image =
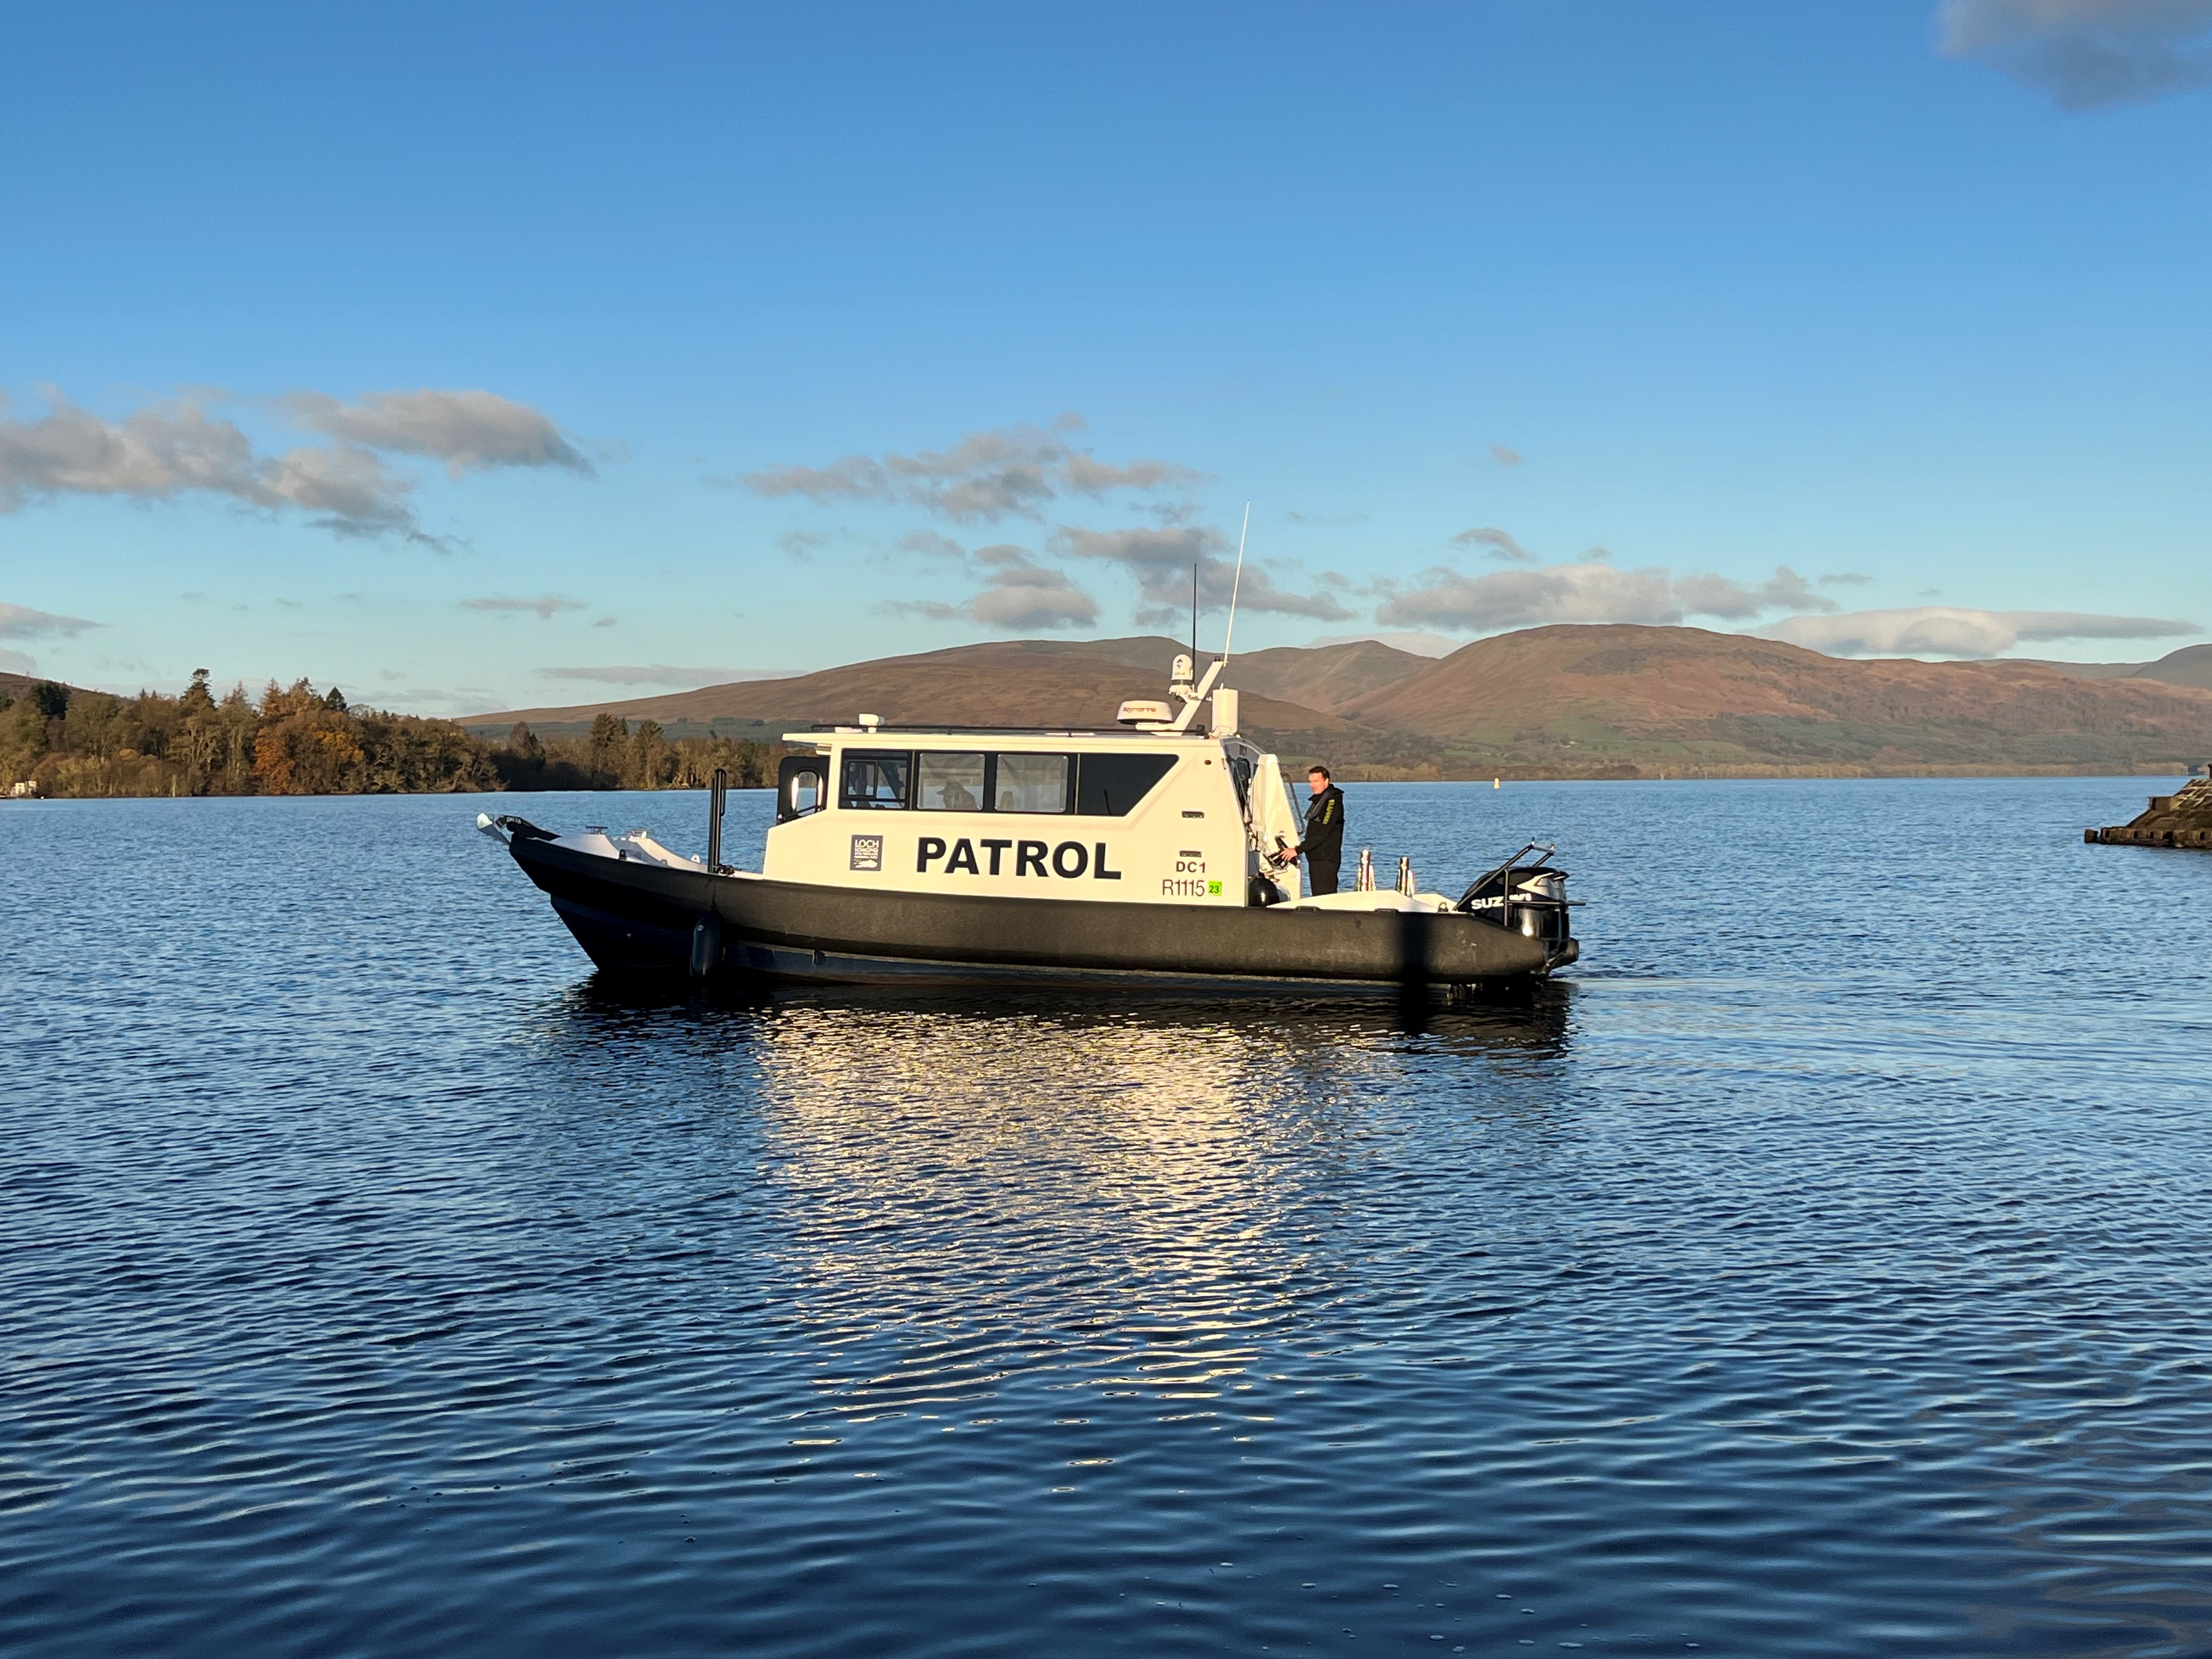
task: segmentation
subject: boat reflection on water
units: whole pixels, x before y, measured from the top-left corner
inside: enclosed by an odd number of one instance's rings
[[[744,1277],[793,1322],[789,1334],[817,1355],[814,1413],[854,1421],[890,1410],[924,1415],[1006,1405],[1009,1389],[1073,1387],[1154,1401],[1167,1414],[1207,1415],[1252,1385],[1260,1352],[1297,1340],[1312,1310],[1364,1304],[1382,1261],[1396,1261],[1425,1227],[1409,1212],[1492,1162],[1550,1133],[1571,1027],[1571,988],[1553,985],[1516,1006],[1399,1016],[1387,1005],[1133,1002],[1079,1007],[1054,998],[810,991],[750,1004],[649,1005],[592,984],[571,994],[562,1025],[594,1056],[591,1070],[665,1102],[672,1069],[695,1077],[682,1112],[722,1139],[750,1249]],[[600,1133],[653,1135],[633,1115],[618,1129],[601,1109]],[[696,1158],[696,1134],[665,1155]]]
[[[1575,981],[1555,979],[1445,1005],[1425,997],[1305,995],[1294,988],[1278,1000],[1241,994],[1138,996],[1121,992],[1087,1000],[1059,988],[891,987],[719,988],[712,992],[685,991],[617,975],[593,972],[562,994],[565,1015],[584,1027],[604,1017],[620,1028],[634,1028],[639,1015],[713,1022],[717,1015],[757,1019],[842,1018],[865,1026],[911,1019],[933,1023],[1018,1019],[1068,1030],[1210,1030],[1243,1040],[1277,1041],[1303,1048],[1343,1044],[1364,1048],[1421,1037],[1472,1056],[1565,1052]]]

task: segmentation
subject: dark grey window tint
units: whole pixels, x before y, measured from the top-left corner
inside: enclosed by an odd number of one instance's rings
[[[974,812],[984,810],[986,799],[986,757],[981,752],[923,752],[918,757],[916,774],[916,805],[919,810]]]
[[[1085,754],[1079,757],[1077,812],[1086,816],[1123,816],[1132,811],[1174,767],[1176,757],[1170,754]]]
[[[912,761],[911,754],[848,751],[843,757],[839,805],[846,809],[903,808],[908,805],[908,787]]]
[[[1009,812],[1065,812],[1067,809],[1068,756],[1057,754],[1002,753],[996,757],[994,784],[996,810]]]

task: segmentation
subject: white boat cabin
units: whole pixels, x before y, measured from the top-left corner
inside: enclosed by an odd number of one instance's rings
[[[787,757],[780,769],[776,823],[768,835],[763,874],[773,879],[908,890],[1077,900],[1242,906],[1298,898],[1297,866],[1272,866],[1264,854],[1296,840],[1301,822],[1275,758],[1233,731],[1234,693],[1216,693],[1214,731],[1174,730],[1168,721],[1146,720],[1113,729],[896,728],[876,722],[786,734],[786,741],[813,751]],[[1273,881],[1273,892],[1255,893],[1255,877]]]

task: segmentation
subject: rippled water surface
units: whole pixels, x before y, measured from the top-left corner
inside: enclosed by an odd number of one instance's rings
[[[2212,1649],[2212,855],[2082,846],[2081,825],[2124,820],[2156,781],[1977,781],[1352,787],[1352,836],[1441,885],[1540,831],[1575,872],[1584,963],[1530,1006],[1406,1021],[1391,1007],[804,995],[757,1005],[653,1006],[602,987],[545,905],[456,799],[1,804],[0,1646],[17,1653],[609,1655],[1392,1654],[2200,1655]],[[550,824],[646,823],[696,849],[699,797],[510,799]],[[766,798],[733,805],[757,848]]]

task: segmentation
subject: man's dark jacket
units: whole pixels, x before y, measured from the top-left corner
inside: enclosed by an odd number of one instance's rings
[[[1304,851],[1310,864],[1327,866],[1340,863],[1344,829],[1344,799],[1341,790],[1332,784],[1308,802],[1301,840]]]

